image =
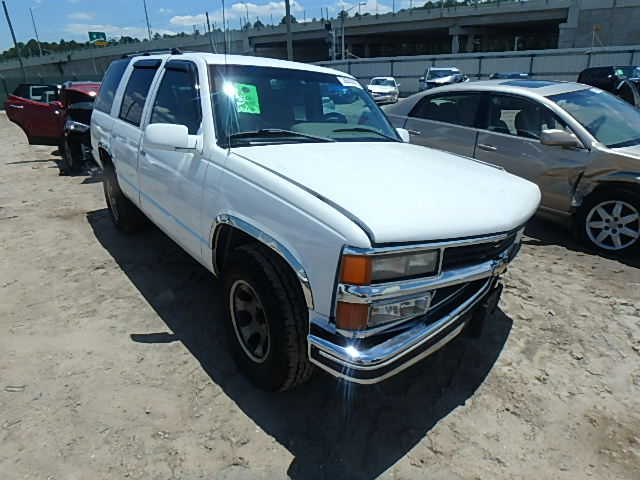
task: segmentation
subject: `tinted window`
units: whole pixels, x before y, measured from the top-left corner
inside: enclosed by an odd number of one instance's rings
[[[120,110],[119,118],[139,127],[141,121],[142,113],[151,84],[157,70],[157,65],[154,67],[137,67],[134,64],[134,69],[129,79],[123,98]],[[142,61],[137,63],[143,65]]]
[[[197,79],[194,71],[168,69],[165,72],[159,87],[151,115],[150,123],[161,123],[178,124],[187,126],[190,134],[197,134],[202,118],[199,89],[197,85]]]
[[[541,131],[547,129],[565,129],[566,125],[547,108],[532,101],[517,97],[498,95],[492,95],[488,108],[487,129],[494,132],[506,134],[533,139],[539,139]]]
[[[48,103],[59,99],[59,91],[58,86],[54,85],[28,84],[20,84],[13,93],[13,95],[33,101],[44,103]]]
[[[412,117],[443,122],[472,127],[476,124],[475,122],[481,98],[481,94],[477,93],[466,93],[462,94],[437,95],[425,97],[418,103],[408,116]]]
[[[124,73],[131,59],[127,58],[112,62],[104,77],[97,97],[95,103],[94,108],[103,112],[110,113],[117,88]]]

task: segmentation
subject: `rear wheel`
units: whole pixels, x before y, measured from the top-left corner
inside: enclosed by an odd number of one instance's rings
[[[613,253],[623,255],[629,255],[640,250],[640,193],[622,188],[601,191],[590,195],[581,207],[576,217],[575,226],[576,235],[584,244],[604,253]]]
[[[307,355],[308,312],[296,278],[287,265],[269,249],[259,244],[250,244],[238,248],[232,252],[224,267],[224,296],[227,306],[226,328],[231,349],[240,368],[255,384],[267,390],[276,391],[288,390],[308,379],[313,371]]]
[[[104,192],[110,216],[117,230],[124,233],[135,233],[144,230],[148,224],[148,220],[144,214],[124,195],[119,186],[115,171],[112,165],[106,165],[104,170],[103,185]]]

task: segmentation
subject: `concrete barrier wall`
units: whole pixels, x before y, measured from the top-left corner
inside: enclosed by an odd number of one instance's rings
[[[397,57],[318,62],[320,65],[346,72],[356,77],[363,85],[368,83],[373,76],[394,76],[401,85],[400,90],[402,95],[408,95],[419,91],[418,78],[424,75],[426,67],[457,67],[472,80],[487,80],[492,73],[516,71],[526,72],[538,79],[569,81],[576,81],[579,73],[587,67],[614,65],[622,66],[633,65],[640,65],[640,45],[632,46],[541,50],[533,51],[420,56],[410,57]]]

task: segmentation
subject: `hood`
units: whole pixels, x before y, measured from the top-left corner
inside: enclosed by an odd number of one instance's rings
[[[618,154],[622,155],[635,157],[640,160],[640,143],[639,145],[635,145],[626,147],[612,148],[610,150]]]
[[[540,201],[540,192],[536,185],[498,169],[464,157],[407,143],[383,142],[338,142],[315,144],[306,143],[235,148],[231,152],[252,161],[306,188],[357,218],[364,225],[375,244],[440,240],[491,234],[509,231],[522,225],[533,215]]]
[[[367,89],[372,92],[377,93],[391,93],[396,91],[396,87],[377,85],[367,85]]]

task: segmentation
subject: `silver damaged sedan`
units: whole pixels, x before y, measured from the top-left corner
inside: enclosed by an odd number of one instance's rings
[[[394,126],[408,129],[414,143],[471,157],[497,165],[512,173],[536,183],[543,193],[539,214],[571,227],[579,240],[596,250],[623,255],[637,254],[640,249],[640,110],[599,89],[577,83],[527,80],[497,80],[452,85],[416,94],[384,109]]]

